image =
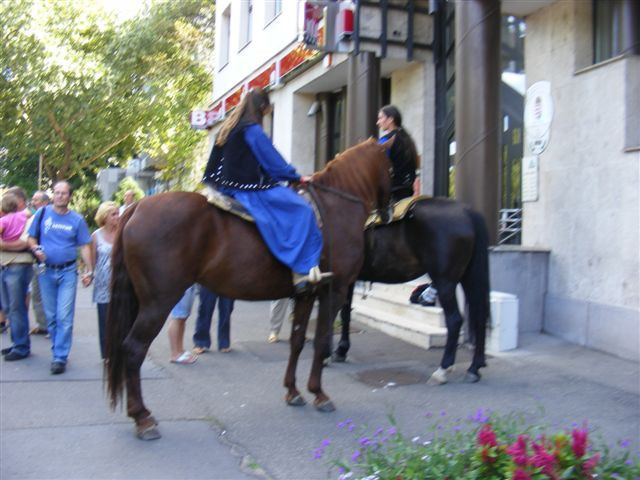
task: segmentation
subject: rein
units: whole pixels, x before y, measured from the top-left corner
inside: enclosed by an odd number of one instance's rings
[[[312,181],[307,184],[308,189],[310,192],[314,189],[317,189],[332,193],[340,197],[350,201],[360,203],[366,208],[366,206],[363,200],[356,196],[342,191],[335,188],[320,184],[319,184]],[[316,196],[313,200],[317,201]],[[311,194],[315,196],[315,193]]]

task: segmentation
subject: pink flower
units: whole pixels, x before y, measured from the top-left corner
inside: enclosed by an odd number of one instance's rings
[[[595,467],[598,462],[600,458],[600,454],[596,453],[584,463],[582,467],[583,473],[587,476],[591,474],[591,470]]]
[[[490,447],[495,447],[498,445],[496,436],[492,429],[490,424],[485,424],[482,428],[478,433],[477,438],[478,444]]]
[[[527,445],[528,437],[524,435],[519,435],[516,442],[512,445],[506,449],[506,452],[511,455],[516,465],[525,466],[528,464],[528,458]]]
[[[581,458],[586,452],[587,440],[588,433],[586,428],[582,430],[574,429],[572,432],[572,439],[573,437],[572,445],[572,449],[577,458]]]
[[[514,471],[512,478],[512,480],[532,480],[529,474],[519,468]]]
[[[544,437],[539,445],[533,441],[532,446],[534,453],[530,460],[531,464],[535,467],[542,468],[542,473],[543,473],[553,479],[556,478],[554,471],[555,463],[555,458],[552,454],[545,450],[544,445]]]

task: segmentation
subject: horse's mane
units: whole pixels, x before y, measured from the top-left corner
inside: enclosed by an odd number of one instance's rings
[[[384,148],[372,138],[369,139],[345,150],[328,162],[324,169],[315,173],[312,177],[313,182],[343,191],[370,198],[372,183],[377,181],[380,177],[380,170],[385,167],[385,163],[380,161],[372,161],[372,157],[384,155]],[[375,183],[376,189],[379,184]]]

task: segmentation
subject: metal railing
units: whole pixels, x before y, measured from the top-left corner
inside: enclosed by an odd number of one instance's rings
[[[498,230],[498,244],[519,244],[521,241],[522,219],[522,208],[513,208],[509,209],[499,209]]]

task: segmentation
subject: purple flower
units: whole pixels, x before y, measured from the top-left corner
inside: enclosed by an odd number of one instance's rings
[[[426,419],[427,418],[431,418],[433,415],[433,413],[429,411],[428,410],[425,414]]]
[[[361,455],[361,452],[358,450],[356,450],[351,456],[351,461],[355,462],[355,460],[356,462]]]
[[[624,448],[627,448],[631,446],[631,441],[627,439],[620,442],[620,446]]]
[[[325,451],[321,448],[316,448],[315,450],[314,448],[314,453],[313,458],[315,459],[321,459],[324,452]]]
[[[397,431],[395,427],[390,427],[388,430],[388,434],[391,435],[395,435]]]
[[[330,445],[331,444],[331,440],[327,438],[321,442],[321,446],[324,447],[326,447]]]
[[[363,446],[367,446],[371,444],[371,442],[369,438],[367,437],[363,437],[359,439],[358,443]]]
[[[374,436],[377,436],[383,433],[384,431],[384,429],[380,427],[381,428],[379,428],[374,432]]]
[[[348,429],[349,432],[353,432],[353,431],[355,427],[353,424],[349,424]]]
[[[446,416],[446,412],[447,411],[443,410],[440,412],[440,416],[444,416],[442,417]]]
[[[485,411],[481,408],[479,408],[476,413],[471,419],[475,422],[480,423],[486,423],[489,419],[489,417]]]

